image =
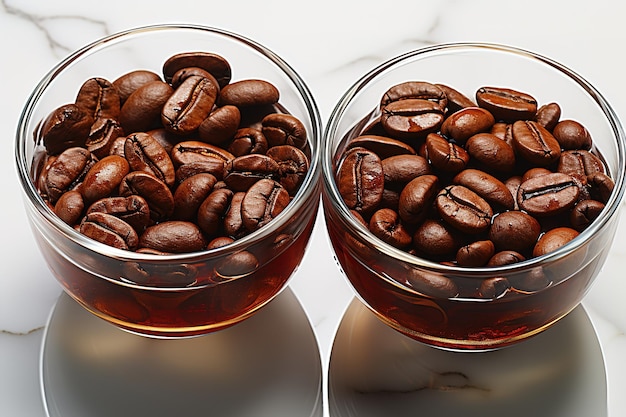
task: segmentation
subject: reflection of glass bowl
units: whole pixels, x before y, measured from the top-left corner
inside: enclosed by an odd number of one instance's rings
[[[328,122],[322,159],[324,182],[323,198],[327,227],[334,250],[343,271],[361,300],[387,324],[410,337],[438,347],[463,350],[485,350],[513,344],[546,329],[578,305],[602,267],[616,231],[619,204],[623,196],[626,167],[625,139],[623,129],[612,108],[590,84],[567,68],[549,59],[519,49],[487,44],[451,44],[425,48],[402,55],[377,67],[357,81],[339,101]],[[482,86],[499,86],[533,94],[539,103],[558,102],[563,110],[562,119],[575,119],[587,127],[615,183],[614,190],[600,216],[575,239],[551,253],[506,266],[469,268],[429,261],[384,243],[367,230],[350,212],[335,181],[335,174],[348,137],[368,121],[384,93],[392,86],[406,81],[425,81],[445,84],[470,96]],[[486,279],[506,278],[509,284],[504,291],[493,296],[479,290]],[[437,293],[437,283],[452,283],[459,289],[454,295]],[[523,284],[539,276],[545,285],[538,287]]]
[[[300,262],[313,227],[319,199],[319,177],[318,148],[321,126],[318,110],[308,89],[291,67],[269,50],[253,41],[235,34],[211,28],[195,26],[161,25],[131,30],[102,39],[75,52],[50,71],[35,89],[25,106],[17,131],[16,156],[19,175],[25,195],[26,209],[35,237],[49,267],[66,292],[94,314],[132,332],[160,337],[177,337],[203,334],[232,325],[251,315],[278,294]],[[42,148],[33,138],[40,122],[53,110],[66,103],[72,103],[81,84],[91,76],[112,80],[134,69],[150,69],[158,73],[166,58],[187,51],[203,51],[215,53],[227,59],[233,69],[233,80],[263,79],[272,83],[280,92],[279,104],[304,123],[310,148],[310,168],[299,190],[287,207],[266,226],[224,247],[191,253],[166,255],[144,254],[112,248],[85,237],[57,217],[38,193],[33,181],[37,168],[33,161]],[[244,273],[226,273],[219,269],[241,253],[255,256],[256,266],[247,268]]]

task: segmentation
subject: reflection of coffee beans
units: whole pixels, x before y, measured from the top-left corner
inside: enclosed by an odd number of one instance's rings
[[[555,102],[540,106],[531,95],[508,88],[482,87],[476,91],[475,102],[455,89],[444,85],[410,81],[393,86],[382,96],[379,107],[365,119],[374,120],[348,137],[338,161],[336,179],[339,190],[346,205],[373,234],[389,244],[430,260],[471,267],[505,265],[548,253],[572,240],[599,215],[610,195],[614,184],[592,142],[590,133],[580,122],[561,119],[561,106]],[[499,281],[485,292],[499,293]]]
[[[168,58],[162,66],[163,77],[149,70],[136,70],[123,74],[112,82],[102,78],[90,78],[80,86],[75,102],[58,107],[43,121],[39,139],[47,151],[36,180],[40,194],[64,221],[93,239],[118,248],[154,253],[177,253],[204,250],[211,241],[240,238],[264,226],[282,212],[300,187],[309,168],[310,150],[304,125],[279,104],[280,92],[270,82],[258,79],[231,81],[230,63],[220,55],[204,52],[184,52]]]

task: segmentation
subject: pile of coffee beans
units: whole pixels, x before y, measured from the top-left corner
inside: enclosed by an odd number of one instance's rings
[[[366,118],[347,138],[337,166],[336,180],[341,196],[352,213],[378,238],[391,245],[432,261],[468,267],[500,266],[547,254],[569,242],[597,218],[612,192],[614,183],[593,143],[590,132],[578,121],[561,118],[561,106],[555,102],[539,105],[532,95],[509,88],[487,86],[476,89],[474,99],[448,85],[419,81],[408,81],[394,86],[386,91],[372,116]]]
[[[62,105],[41,122],[37,135],[43,150],[39,157],[36,184],[40,194],[61,219],[88,237],[117,248],[148,253],[179,253],[199,251],[228,244],[266,225],[286,207],[301,185],[309,169],[310,151],[305,126],[279,103],[280,93],[276,86],[262,79],[243,79],[233,82],[230,63],[223,57],[211,52],[180,52],[164,61],[161,73],[140,69],[123,74],[113,81],[98,77],[88,79],[80,86],[74,102]]]

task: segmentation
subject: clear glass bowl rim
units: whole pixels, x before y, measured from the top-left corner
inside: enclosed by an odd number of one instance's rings
[[[619,215],[618,211],[625,192],[626,162],[626,137],[623,126],[615,111],[606,99],[595,87],[579,74],[559,62],[538,53],[517,47],[498,43],[474,42],[451,42],[435,44],[412,50],[389,59],[370,70],[355,82],[341,97],[332,111],[326,125],[323,136],[322,165],[324,204],[329,202],[342,221],[361,242],[366,242],[378,252],[416,268],[437,272],[469,277],[480,277],[491,276],[495,273],[514,273],[521,270],[530,269],[559,260],[574,252],[587,242],[615,216]],[[600,216],[578,236],[567,244],[550,253],[513,264],[496,267],[464,267],[442,264],[412,255],[377,238],[355,219],[344,202],[334,180],[334,144],[332,140],[336,135],[339,121],[355,96],[373,80],[407,61],[416,60],[441,54],[450,54],[469,50],[474,52],[482,50],[518,56],[531,59],[558,71],[576,83],[592,98],[602,111],[610,126],[616,142],[617,158],[617,170],[614,174],[615,187]]]

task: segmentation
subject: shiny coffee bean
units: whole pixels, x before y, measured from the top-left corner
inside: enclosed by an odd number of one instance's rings
[[[606,174],[601,172],[596,172],[587,176],[587,183],[590,188],[590,193],[593,198],[603,203],[607,203],[613,191],[614,187],[614,182],[612,178]]]
[[[513,149],[509,144],[490,133],[479,133],[470,137],[467,141],[465,147],[473,162],[481,167],[488,172],[496,174],[509,173],[513,171],[516,165],[515,153]]]
[[[364,148],[351,148],[344,156],[337,174],[337,184],[341,195],[349,209],[365,214],[371,214],[381,201],[384,188],[384,175],[380,158],[375,153]]]
[[[130,169],[128,161],[123,157],[116,155],[110,155],[95,163],[89,170],[84,178],[81,192],[86,202],[91,203],[103,198],[107,197],[117,190],[125,176],[129,173]]]
[[[506,278],[502,277],[494,277],[485,279],[481,283],[478,292],[479,297],[487,299],[496,299],[504,296],[511,286],[509,282]]]
[[[477,194],[490,204],[491,206],[506,210],[513,210],[515,205],[515,200],[508,188],[505,184],[495,177],[483,171],[469,168],[464,170],[459,173],[452,179],[452,183],[464,186]]]
[[[268,147],[268,143],[266,138],[262,131],[254,128],[241,128],[236,131],[232,140],[227,150],[236,157],[254,153],[259,154],[266,154]]]
[[[249,230],[244,225],[242,217],[242,202],[247,192],[240,191],[233,194],[229,205],[224,217],[223,223],[224,231],[226,234],[236,239],[249,234]]]
[[[59,199],[64,192],[75,189],[81,184],[87,173],[96,162],[95,158],[87,149],[78,147],[73,147],[63,151],[50,165],[46,172],[44,183],[45,192],[52,205]]]
[[[198,127],[198,135],[201,140],[210,144],[216,145],[220,145],[231,139],[235,134],[239,128],[241,118],[241,114],[238,108],[232,105],[226,105],[213,109]]]
[[[561,151],[560,144],[548,130],[534,121],[516,121],[512,127],[513,143],[515,151],[524,159],[529,162],[538,166],[548,166],[558,161],[561,155]]]
[[[383,159],[381,162],[384,174],[385,188],[397,189],[401,189],[409,182],[418,176],[432,173],[429,163],[424,157],[417,155],[397,155]]]
[[[405,100],[393,101],[387,104],[382,108],[381,123],[385,130],[391,135],[403,138],[420,138],[439,129],[444,120],[444,113],[438,102],[421,99],[403,99]]]
[[[447,85],[438,83],[434,84],[441,89],[445,93],[447,100],[447,105],[449,113],[453,113],[464,108],[471,107],[476,107],[476,104],[468,97],[462,93],[455,89]]]
[[[159,142],[150,135],[146,133],[141,132],[132,134],[127,137],[125,142],[124,153],[125,157],[133,171],[142,171],[153,175],[170,187],[174,185],[175,179],[175,171],[173,163],[168,153]]]
[[[441,126],[441,131],[444,136],[454,139],[458,143],[462,145],[471,137],[479,133],[489,132],[495,122],[494,116],[488,111],[482,108],[476,107],[468,107],[457,111],[447,117]]]
[[[280,113],[273,113],[264,117],[261,122],[262,126],[261,129],[270,147],[282,145],[289,145],[294,146],[300,149],[304,149],[307,143],[307,136],[306,129],[300,120],[292,115]]]
[[[125,132],[130,133],[146,131],[155,128],[160,127],[161,119],[161,110],[174,91],[170,85],[162,81],[158,80],[143,85],[135,90],[127,99],[122,106],[120,111],[119,122]]]
[[[549,131],[553,131],[560,119],[561,113],[561,109],[558,103],[550,103],[543,105],[538,108],[535,120]]]
[[[511,89],[496,87],[489,87],[485,86],[478,89],[476,93],[476,101],[479,106],[489,111],[497,121],[513,122],[520,120],[533,120],[537,111],[537,102],[535,98],[528,94]]]
[[[85,147],[95,156],[100,159],[110,154],[113,143],[119,136],[124,136],[124,132],[120,124],[114,119],[104,118],[100,118],[91,126],[89,134],[85,142]]]
[[[428,219],[419,225],[413,235],[413,247],[419,254],[438,259],[445,257],[453,257],[464,243],[462,234],[457,230],[445,222]]]
[[[166,81],[170,83],[176,72],[182,69],[190,67],[198,67],[203,69],[212,75],[217,80],[220,87],[226,86],[231,81],[232,71],[229,62],[223,57],[215,53],[200,51],[193,51],[191,52],[184,52],[176,54],[168,58],[163,64],[162,71]]]
[[[156,224],[146,229],[139,239],[139,247],[152,249],[168,253],[186,253],[200,251],[206,249],[206,241],[199,228],[193,223],[185,221],[176,221],[172,220]]]
[[[592,139],[590,134],[584,126],[578,122],[573,120],[564,120],[557,123],[554,127],[552,133],[563,149],[568,150],[572,150],[576,149],[581,150],[589,150],[592,145]]]
[[[430,133],[426,138],[426,148],[428,157],[433,167],[446,173],[456,174],[466,168],[470,160],[470,156],[466,150],[460,146],[447,140],[441,135],[434,133]]]
[[[202,161],[196,161],[182,164],[175,171],[176,182],[179,183],[192,176],[202,173],[207,173],[213,175],[217,180],[222,181],[224,169],[225,162],[216,158],[209,158]]]
[[[571,228],[565,227],[559,227],[548,231],[542,235],[536,244],[533,250],[533,256],[536,257],[544,255],[553,252],[566,244],[578,236],[579,232]]]
[[[162,181],[150,174],[139,171],[133,171],[126,175],[119,186],[119,195],[123,196],[138,195],[142,197],[148,204],[151,218],[157,222],[170,218],[174,211],[175,205],[174,199],[172,193],[167,185]]]
[[[137,247],[139,240],[138,236],[134,229],[127,223],[120,219],[112,215],[99,212],[93,212],[84,217],[80,225],[80,232],[86,236],[92,239],[118,249],[133,250]]]
[[[402,155],[410,155],[416,153],[414,149],[409,145],[399,140],[383,136],[375,135],[361,135],[351,140],[348,145],[349,148],[362,147],[367,149],[377,154],[382,160],[393,156]]]
[[[449,185],[440,192],[435,199],[437,210],[444,220],[458,230],[470,234],[478,234],[488,230],[493,214],[493,209],[484,199],[474,192],[466,187],[459,185]]]
[[[246,193],[241,203],[241,215],[244,227],[251,231],[257,230],[268,223],[281,213],[290,202],[290,198],[289,194],[278,182],[271,179],[261,179],[252,185]]]
[[[84,145],[94,121],[93,118],[82,110],[76,104],[67,104],[56,109],[47,116],[44,120],[41,127],[41,135],[42,141],[49,155],[59,154],[65,150],[74,147],[80,147]]]
[[[442,111],[446,108],[448,100],[447,96],[443,90],[435,84],[419,81],[410,81],[398,84],[397,84],[388,89],[383,95],[380,104],[381,109],[393,102],[410,99],[414,99],[430,101],[436,104]]]
[[[235,158],[231,153],[224,149],[214,145],[199,141],[182,141],[175,145],[171,153],[172,160],[177,167],[185,164],[199,162],[214,162],[214,160],[220,161],[223,165]]]
[[[54,209],[55,214],[62,220],[69,225],[72,226],[76,225],[80,220],[85,208],[85,203],[82,194],[76,190],[72,190],[62,194],[55,204]]]
[[[194,75],[184,80],[183,82],[168,99],[163,106],[161,113],[161,121],[165,129],[171,132],[182,136],[190,134],[196,131],[212,110],[218,95],[219,88],[215,79]]]
[[[145,199],[137,195],[131,195],[126,197],[118,196],[102,198],[89,206],[87,210],[87,214],[98,212],[109,214],[119,218],[127,223],[140,235],[145,229],[153,223],[150,217],[150,210],[148,204]]]
[[[490,259],[486,265],[495,267],[513,264],[519,262],[526,260],[526,258],[521,254],[515,251],[509,250],[504,250],[495,253]]]
[[[116,119],[120,116],[120,98],[117,90],[110,81],[99,77],[95,77],[87,80],[83,83],[78,92],[75,103],[84,113],[88,115],[94,120],[101,118]]]
[[[457,252],[455,257],[457,264],[461,266],[476,267],[485,266],[495,253],[495,244],[490,240],[480,240],[461,247]]]
[[[578,202],[575,206],[570,215],[570,222],[573,228],[579,232],[587,228],[600,214],[606,205],[599,201],[586,199]]]
[[[376,236],[383,241],[397,248],[405,248],[412,244],[412,237],[410,233],[403,225],[400,221],[399,214],[395,211],[384,207],[383,209],[377,210],[372,216],[369,223],[369,230]]]
[[[191,221],[195,221],[197,216],[198,210],[201,205],[212,191],[214,186],[217,181],[213,175],[206,173],[201,173],[192,176],[182,181],[173,193],[174,203],[174,211],[172,215],[173,219]]]
[[[424,270],[412,269],[408,269],[406,274],[405,274],[408,285],[416,291],[427,297],[440,298],[453,298],[459,295],[459,291],[457,285],[449,278],[443,275],[434,273]]]
[[[421,222],[427,215],[439,190],[439,181],[437,176],[428,174],[419,176],[409,182],[403,189],[400,194],[398,205],[398,210],[401,220],[409,225],[415,225]]]
[[[280,94],[277,88],[272,84],[264,80],[254,79],[240,80],[242,81],[233,82],[223,87],[219,96],[218,103],[220,106],[229,105],[233,105],[239,108],[251,107],[255,107],[267,105],[272,105],[278,102]]]
[[[279,164],[273,159],[267,155],[253,154],[237,157],[225,164],[223,181],[234,191],[247,191],[253,184],[262,179],[269,179],[273,180],[278,178],[279,172]]]
[[[492,221],[492,224],[488,232],[489,239],[494,243],[496,251],[513,251],[519,253],[525,253],[535,245],[541,232],[541,225],[534,217],[522,211],[505,211],[495,216]]]
[[[216,236],[223,228],[223,224],[222,220],[229,209],[234,194],[230,189],[226,188],[215,189],[206,197],[197,210],[197,221],[200,228],[208,237]]]
[[[175,90],[188,78],[193,76],[197,76],[210,79],[215,80],[215,84],[219,90],[219,85],[217,81],[209,72],[199,67],[187,67],[179,70],[173,75],[170,83]]]
[[[161,79],[159,75],[152,71],[146,70],[136,70],[123,74],[112,82],[113,85],[117,91],[122,105],[135,90],[148,83],[154,81],[160,81]]]
[[[216,265],[215,270],[217,276],[221,281],[244,277],[253,273],[254,273],[259,266],[259,261],[250,251],[240,251],[229,255],[221,262]]]
[[[283,145],[270,148],[267,152],[266,155],[278,163],[278,180],[292,197],[299,189],[304,180],[309,169],[309,159],[303,151],[291,145]]]
[[[572,176],[561,173],[552,173],[528,179],[521,184],[517,196],[517,201],[520,208],[532,215],[540,217],[552,216],[566,211],[573,207],[579,199],[580,193],[580,188]]]
[[[589,151],[585,150],[569,150],[563,152],[559,160],[557,171],[559,172],[576,176],[580,178],[584,178],[597,172],[604,173],[604,166],[601,160],[595,155]]]

